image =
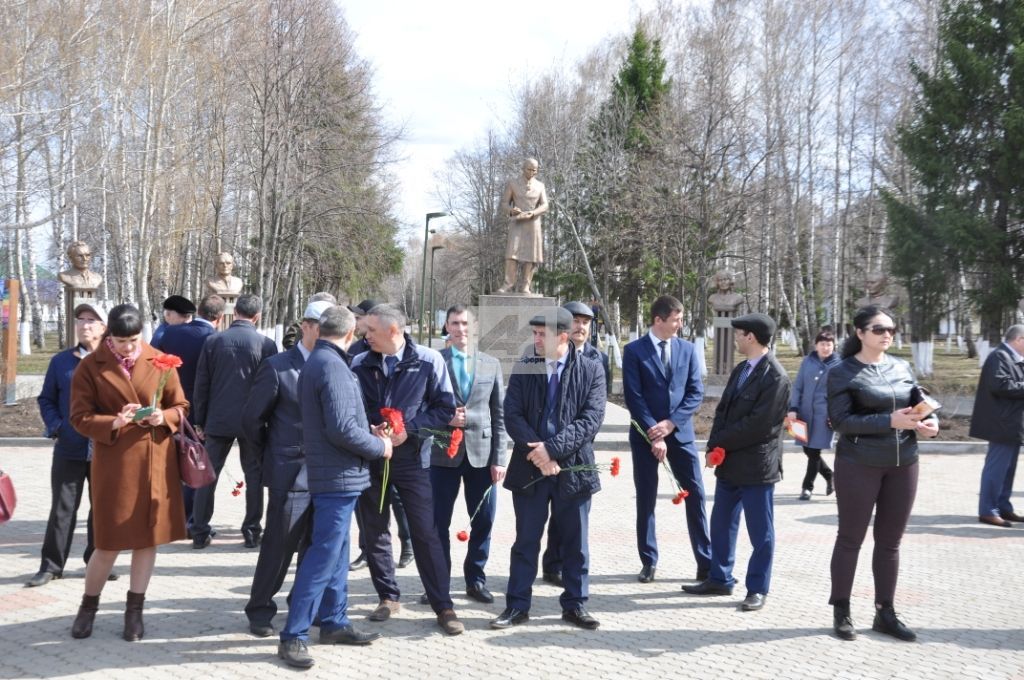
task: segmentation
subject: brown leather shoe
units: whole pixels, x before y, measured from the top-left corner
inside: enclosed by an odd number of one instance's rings
[[[138,641],[142,639],[144,634],[144,629],[142,617],[142,612],[145,595],[144,593],[135,593],[129,590],[127,593],[126,608],[124,618],[124,625],[123,638],[127,641]]]
[[[382,599],[375,610],[369,615],[368,620],[376,622],[382,622],[387,620],[394,614],[400,612],[400,603],[392,600]]]
[[[465,630],[463,623],[459,621],[455,612],[451,609],[444,609],[437,616],[438,625],[443,629],[446,634],[452,636],[462,634]]]
[[[99,601],[99,595],[95,596],[83,595],[82,601],[71,629],[72,637],[78,639],[88,638],[92,634],[94,619],[98,609]]]
[[[1024,522],[1024,516],[1019,515],[1014,512],[1000,512],[999,517],[1004,520],[1012,522]]]
[[[1012,523],[998,516],[992,515],[988,516],[980,516],[977,520],[981,523],[999,527],[1012,527]]]

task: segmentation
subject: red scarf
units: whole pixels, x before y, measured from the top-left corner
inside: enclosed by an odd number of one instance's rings
[[[133,368],[141,353],[142,345],[138,344],[135,351],[129,356],[123,356],[115,350],[112,338],[108,336],[105,340],[106,347],[110,350],[125,375],[130,379]]]

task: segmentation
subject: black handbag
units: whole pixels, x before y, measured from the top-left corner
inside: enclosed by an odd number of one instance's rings
[[[204,445],[196,432],[183,413],[182,409],[178,408],[180,420],[178,430],[172,436],[177,450],[180,476],[183,483],[190,488],[197,489],[207,486],[216,480],[216,474]]]

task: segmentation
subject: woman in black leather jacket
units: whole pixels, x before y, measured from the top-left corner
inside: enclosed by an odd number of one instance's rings
[[[857,637],[850,613],[850,599],[859,551],[871,518],[875,513],[873,568],[876,595],[873,629],[905,641],[914,641],[917,636],[898,619],[893,604],[899,565],[899,546],[913,506],[918,480],[917,436],[934,437],[939,431],[936,417],[924,418],[910,411],[923,398],[907,362],[887,355],[896,331],[892,317],[882,308],[870,306],[860,309],[854,317],[855,335],[848,337],[842,352],[843,361],[828,372],[828,412],[832,427],[839,436],[835,451],[835,486],[838,509],[838,530],[831,563],[832,588],[830,602],[834,608],[834,629],[838,637],[851,640]]]

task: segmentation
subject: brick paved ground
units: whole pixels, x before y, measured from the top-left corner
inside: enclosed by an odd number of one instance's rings
[[[680,587],[695,571],[685,538],[682,509],[670,504],[669,482],[663,478],[659,513],[662,556],[656,582],[644,586],[634,579],[639,566],[634,547],[632,486],[627,456],[622,477],[605,480],[605,490],[595,497],[591,519],[591,612],[602,621],[599,631],[583,632],[560,622],[556,588],[541,583],[536,589],[530,623],[510,631],[492,632],[486,623],[502,609],[503,599],[488,607],[465,599],[461,577],[454,579],[456,607],[469,629],[463,637],[447,638],[439,631],[428,608],[414,604],[421,590],[413,567],[398,572],[407,604],[396,619],[381,625],[364,621],[376,601],[365,569],[352,575],[351,615],[363,629],[382,631],[386,638],[368,648],[312,646],[317,664],[308,677],[562,677],[665,678],[669,677],[1024,678],[1024,577],[1024,528],[998,529],[977,524],[974,515],[982,449],[974,454],[932,455],[923,459],[919,496],[904,545],[897,608],[921,639],[909,645],[869,632],[872,592],[869,536],[855,587],[854,615],[863,634],[853,643],[832,638],[828,569],[835,524],[834,499],[797,500],[803,456],[786,454],[787,477],[776,490],[777,550],[772,591],[765,611],[745,614],[737,610],[743,587],[731,598],[700,599],[681,594]],[[244,500],[230,496],[228,484],[220,488],[215,526],[220,533],[210,549],[196,552],[185,542],[161,548],[147,603],[145,642],[127,643],[119,639],[127,577],[107,586],[92,639],[71,640],[69,627],[82,590],[82,526],[66,578],[34,590],[21,586],[38,568],[38,553],[47,514],[49,450],[24,447],[0,451],[0,464],[16,479],[20,500],[16,520],[0,528],[0,677],[288,677],[292,673],[275,660],[276,640],[250,637],[243,611],[257,552],[243,549],[238,529]],[[513,530],[510,497],[502,490],[490,568],[492,591],[503,591]],[[749,549],[741,532],[737,576],[742,580]],[[232,456],[227,469],[239,479],[237,458]],[[453,542],[456,562],[464,552],[462,544]],[[127,574],[125,556],[115,570]]]

